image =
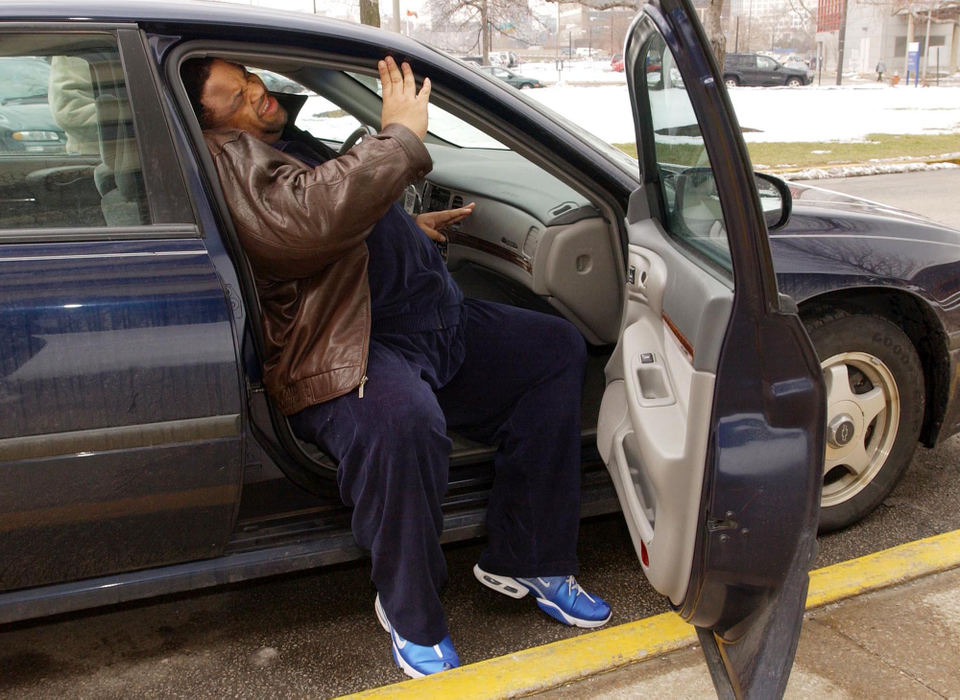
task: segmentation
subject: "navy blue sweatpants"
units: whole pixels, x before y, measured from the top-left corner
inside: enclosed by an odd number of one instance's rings
[[[290,416],[294,431],[303,439],[315,442],[339,462],[338,481],[342,500],[353,508],[352,529],[357,542],[372,553],[372,578],[388,618],[402,636],[418,644],[433,645],[449,633],[438,592],[447,580],[446,561],[439,543],[442,526],[441,502],[448,485],[450,441],[445,432],[448,427],[482,442],[497,444],[494,483],[487,511],[488,544],[479,561],[482,568],[493,573],[524,577],[575,574],[580,497],[580,408],[585,356],[584,340],[572,325],[560,318],[495,303],[467,299],[456,327],[421,333],[376,333],[371,338],[366,382],[361,399],[358,390]]]

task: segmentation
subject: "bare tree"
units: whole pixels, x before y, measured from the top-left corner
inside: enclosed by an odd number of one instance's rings
[[[722,29],[721,16],[725,0],[708,0],[707,10],[704,16],[704,28],[714,54],[722,70],[725,52],[726,39]],[[642,6],[644,0],[579,0],[579,5],[595,10],[606,10],[619,8],[638,9]],[[567,0],[546,0],[550,2],[567,2]]]
[[[360,16],[361,23],[370,26],[381,27],[381,22],[379,4],[379,0],[359,0]]]
[[[488,65],[493,33],[498,32],[508,36],[506,27],[516,27],[528,21],[532,16],[527,0],[434,0],[432,7],[436,18],[439,22],[457,27],[463,31],[473,29],[478,32],[475,45],[479,45],[483,63]]]
[[[709,0],[704,17],[704,27],[706,35],[709,41],[713,52],[722,73],[724,65],[726,40],[722,26],[721,17],[723,8],[724,0]]]

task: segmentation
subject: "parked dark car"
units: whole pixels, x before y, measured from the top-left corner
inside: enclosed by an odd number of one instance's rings
[[[789,86],[794,87],[806,85],[812,82],[812,72],[784,65],[772,58],[761,54],[742,54],[734,53],[725,55],[723,74],[726,86]]]
[[[0,83],[0,153],[64,153],[66,140],[64,131],[55,123],[47,98],[50,64],[40,58],[28,57],[0,57],[0,75],[6,76]]]
[[[639,135],[640,164],[557,117],[520,91],[509,91],[459,61],[403,36],[321,18],[205,3],[7,3],[0,12],[1,51],[38,60],[65,54],[89,63],[101,153],[89,162],[27,152],[0,162],[0,220],[0,623],[314,567],[363,556],[349,533],[350,514],[336,495],[336,466],[314,446],[299,442],[261,385],[262,332],[256,290],[178,70],[189,56],[217,55],[280,74],[332,102],[360,125],[346,139],[309,113],[296,120],[335,148],[347,146],[380,122],[375,62],[388,50],[433,80],[431,130],[425,140],[435,167],[406,199],[411,208],[442,209],[475,200],[476,214],[447,231],[446,260],[466,294],[562,315],[576,325],[591,348],[583,399],[583,516],[623,509],[644,574],[698,630],[721,691],[771,696],[783,691],[801,623],[807,575],[814,551],[825,450],[839,519],[868,510],[898,476],[918,437],[929,446],[960,429],[956,380],[960,347],[958,233],[854,199],[835,203],[753,172],[709,46],[688,0],[654,0],[631,27],[623,57]],[[454,435],[444,537],[449,541],[481,535],[494,448]],[[277,93],[294,118],[308,96]],[[821,351],[826,378],[807,333]]]
[[[528,76],[524,76],[502,67],[496,66],[481,66],[482,71],[499,79],[518,89],[524,89],[545,87],[540,80]]]

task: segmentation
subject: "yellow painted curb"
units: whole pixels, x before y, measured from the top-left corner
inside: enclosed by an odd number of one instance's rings
[[[697,641],[694,628],[674,613],[665,613],[648,618],[468,665],[436,675],[371,689],[348,697],[355,698],[383,697],[392,698],[504,698],[530,694],[631,663],[654,657],[692,645]],[[806,606],[808,610],[861,594],[960,566],[960,529],[812,571]]]
[[[946,533],[911,542],[865,556],[812,571],[806,606],[808,610],[871,591],[909,581],[927,575],[960,566],[960,530]]]

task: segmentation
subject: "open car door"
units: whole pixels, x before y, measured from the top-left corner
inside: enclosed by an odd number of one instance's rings
[[[698,631],[719,697],[779,697],[784,691],[798,641],[816,533],[824,450],[825,396],[818,362],[791,300],[778,294],[767,238],[767,225],[778,226],[789,216],[790,195],[783,183],[755,178],[721,77],[693,9],[687,0],[653,0],[636,19],[627,38],[624,56],[634,114],[643,184],[631,197],[627,218],[628,253],[625,301],[619,343],[606,369],[607,382],[598,425],[598,447],[614,481],[643,570],[650,581]]]

